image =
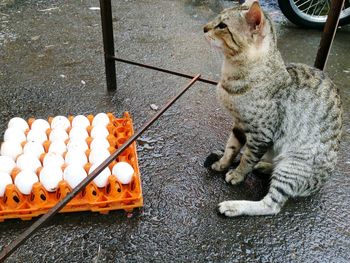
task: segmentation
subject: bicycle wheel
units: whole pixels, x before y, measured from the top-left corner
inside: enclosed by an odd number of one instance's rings
[[[284,15],[293,23],[299,26],[308,28],[323,29],[326,21],[328,12],[330,9],[330,0],[278,0],[279,7]],[[342,11],[340,15],[339,25],[341,26],[350,23],[350,1],[346,0]]]

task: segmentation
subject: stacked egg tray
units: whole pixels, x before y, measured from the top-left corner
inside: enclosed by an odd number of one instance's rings
[[[104,182],[91,182],[59,212],[67,212],[90,211],[98,212],[105,214],[112,210],[121,210],[130,211],[143,205],[143,201],[139,168],[136,150],[136,143],[134,142],[115,160],[108,166],[110,173]],[[18,167],[19,154],[11,157],[17,165],[7,173],[12,177],[12,183],[6,185],[0,198],[0,223],[6,219],[19,218],[23,220],[29,220],[35,217],[46,213],[70,192],[79,182],[69,182],[63,178],[52,188],[44,187],[41,177],[41,172],[45,168],[44,164],[45,156],[50,154],[50,147],[53,143],[50,140],[50,134],[53,130],[52,126],[52,122],[54,118],[50,117],[47,122],[51,126],[45,132],[48,139],[42,142],[44,150],[38,158],[40,162],[40,167],[36,168],[34,172],[38,178],[35,183],[31,185],[29,192],[24,193],[15,185],[16,176],[20,174],[22,169]],[[91,164],[91,151],[90,147],[95,138],[91,137],[94,119],[99,115],[103,114],[108,117],[109,121],[106,127],[108,131],[106,138],[109,143],[108,151],[112,153],[134,134],[132,120],[128,113],[124,113],[123,118],[116,118],[112,113],[100,113],[95,116],[91,115],[86,116],[90,124],[85,128],[89,135],[85,140],[88,147],[84,152],[87,158],[88,162],[82,165],[87,175],[92,171],[91,166],[95,167],[103,161],[101,160],[95,164]],[[113,173],[115,167],[118,163],[129,164],[131,171],[130,181],[125,182],[125,178],[120,178]],[[27,121],[28,127],[24,132],[27,139],[21,143],[22,149],[29,143],[28,136],[36,119],[32,118]],[[68,135],[72,127],[74,116],[64,117],[58,116],[69,120],[69,126],[65,129]],[[65,161],[60,167],[63,174],[68,165],[65,158],[68,152],[61,152],[62,156]],[[64,141],[67,146],[69,144],[70,138],[66,138]],[[72,157],[70,163],[76,161]],[[80,118],[85,116],[79,114]]]

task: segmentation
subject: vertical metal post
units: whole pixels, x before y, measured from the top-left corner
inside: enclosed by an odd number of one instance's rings
[[[331,7],[328,13],[328,15],[322,36],[316,58],[314,66],[319,69],[324,70],[325,66],[327,62],[331,46],[338,26],[340,14],[344,4],[345,0],[332,0],[331,3]]]
[[[101,21],[102,27],[103,42],[104,50],[105,68],[107,87],[107,91],[115,91],[117,86],[116,79],[116,73],[115,62],[113,58],[115,54],[114,45],[113,26],[112,21],[112,17],[111,0],[100,0]]]

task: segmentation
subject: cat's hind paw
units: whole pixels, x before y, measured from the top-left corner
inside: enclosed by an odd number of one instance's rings
[[[205,160],[204,163],[204,167],[207,168],[211,168],[212,170],[212,165],[220,160],[223,155],[223,152],[221,151],[215,151],[211,153],[210,154]]]
[[[218,209],[217,207],[218,213],[219,213],[228,217],[233,217],[238,216],[242,214],[239,208],[237,201],[225,201],[218,204]]]

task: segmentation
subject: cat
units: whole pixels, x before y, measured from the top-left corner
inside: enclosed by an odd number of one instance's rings
[[[303,64],[293,64],[286,66],[277,48],[277,38],[272,20],[262,9],[257,1],[251,1],[247,4],[226,9],[204,27],[205,36],[214,48],[219,49],[224,55],[220,81],[217,86],[217,98],[231,114],[233,118],[233,125],[223,154],[210,164],[211,169],[218,172],[227,171],[225,180],[235,185],[243,181],[254,168],[268,168],[269,164],[261,161],[263,156],[272,156],[270,167],[272,172],[268,194],[261,201],[250,201],[242,200],[221,202],[218,206],[218,211],[226,216],[255,215],[266,215],[277,214],[288,199],[300,196],[308,196],[319,189],[335,168],[342,127],[342,108],[338,91],[330,79],[321,71]],[[228,170],[233,160],[242,149],[244,149],[238,168]]]

